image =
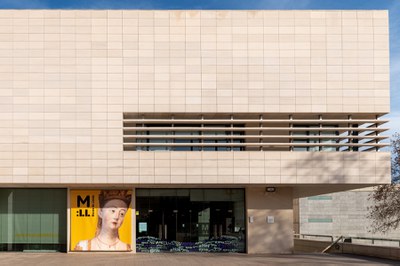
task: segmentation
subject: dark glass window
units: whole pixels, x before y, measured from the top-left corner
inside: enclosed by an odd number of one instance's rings
[[[36,250],[59,251],[66,252],[66,234],[67,230],[66,225],[67,219],[66,215],[67,211],[67,196],[66,189],[34,189],[0,189],[0,251],[31,251]]]
[[[136,189],[136,196],[136,246],[138,252],[245,252],[245,222],[244,189]]]
[[[295,131],[291,134],[294,136],[300,136],[305,138],[299,138],[293,139],[293,143],[314,143],[312,144],[321,143],[338,143],[338,139],[334,137],[340,134],[336,131],[321,131],[312,130],[308,131]],[[337,151],[338,148],[331,146],[316,146],[294,146],[293,149],[295,151]],[[320,128],[317,125],[313,126],[296,125],[293,127]],[[333,125],[325,125],[322,127],[338,127]],[[324,138],[327,136],[332,136],[332,138]],[[318,138],[319,135],[322,138]]]
[[[138,146],[136,150],[153,151],[165,150],[176,151],[226,151],[233,150],[237,151],[244,150],[244,146],[229,147],[229,144],[234,143],[244,143],[244,139],[238,138],[233,138],[230,136],[237,136],[244,135],[244,131],[229,131],[230,125],[204,125],[208,127],[227,127],[226,131],[217,130],[215,131],[175,130],[171,130],[171,128],[196,127],[202,127],[198,124],[180,124],[174,125],[160,124],[162,125],[154,124],[145,125],[146,130],[137,131],[136,134],[139,135],[151,136],[152,137],[136,139],[138,143],[147,143],[151,144],[160,143],[169,143],[186,144],[188,145],[170,146],[157,146],[153,145],[145,146]],[[220,145],[216,146],[210,145],[202,147],[199,145],[192,145],[197,143],[204,143],[227,144],[226,146]],[[166,127],[166,131],[152,130],[151,127]],[[243,127],[241,124],[241,126],[235,125],[235,127]],[[205,136],[207,138],[201,138],[201,136]],[[157,136],[161,136],[158,139]],[[189,137],[193,135],[193,138]]]

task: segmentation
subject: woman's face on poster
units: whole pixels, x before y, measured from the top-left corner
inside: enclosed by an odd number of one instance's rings
[[[101,219],[102,217],[102,228],[106,228],[109,230],[115,230],[120,228],[127,212],[127,207],[126,203],[121,200],[118,199],[114,199],[107,202],[101,210],[100,208],[99,215]]]

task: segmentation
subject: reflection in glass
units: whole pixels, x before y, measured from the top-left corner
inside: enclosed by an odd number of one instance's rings
[[[137,252],[245,252],[244,190],[240,189],[137,189],[137,223],[136,227],[137,235]]]
[[[31,251],[35,250],[58,251],[66,251],[67,233],[66,226],[67,216],[66,189],[36,189],[31,188],[27,189],[0,189],[0,251]]]

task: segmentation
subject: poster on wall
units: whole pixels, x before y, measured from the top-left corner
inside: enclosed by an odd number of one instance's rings
[[[70,226],[71,243],[70,250],[73,251],[131,251],[131,208],[132,190],[70,190],[71,221]]]

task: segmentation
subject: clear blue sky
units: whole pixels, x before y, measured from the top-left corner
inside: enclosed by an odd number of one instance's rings
[[[393,129],[387,134],[391,134],[395,132],[400,132],[400,38],[400,0],[179,0],[94,0],[0,0],[0,8],[5,9],[385,9],[389,10],[390,18],[390,38],[391,60],[391,114],[386,117],[392,120],[389,126]]]

